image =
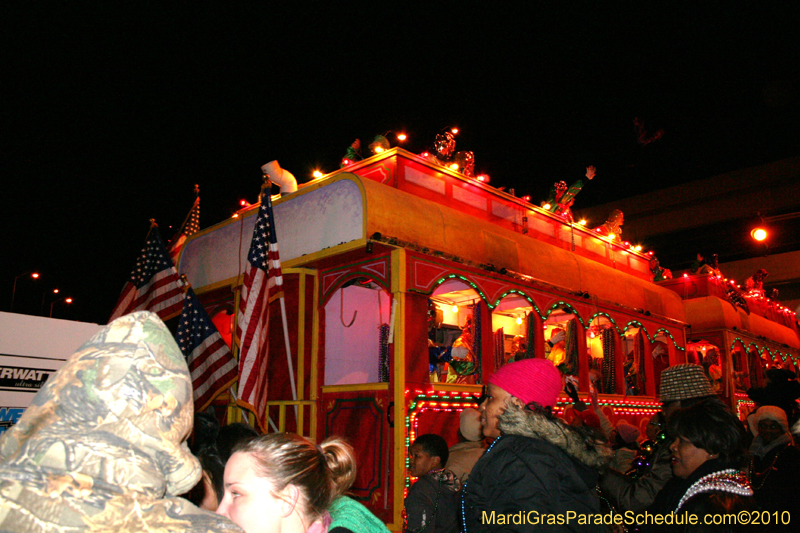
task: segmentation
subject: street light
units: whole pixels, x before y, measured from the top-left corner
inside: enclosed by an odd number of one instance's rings
[[[56,300],[51,303],[49,316],[52,318],[53,312],[53,307],[56,303],[61,301],[64,300],[67,304],[71,304],[74,300],[70,297],[63,297],[61,298]]]
[[[768,237],[768,233],[766,229],[762,227],[757,227],[751,231],[751,235],[753,239],[759,242],[764,241]]]
[[[43,295],[42,300],[41,309],[42,317],[45,309],[46,298],[49,293],[47,291],[43,291]],[[59,294],[60,290],[61,289],[55,288],[54,287],[51,291],[52,294],[55,295]]]
[[[770,227],[773,223],[798,218],[800,217],[800,212],[794,212],[772,216],[762,216],[759,212],[750,226],[751,228],[750,235],[755,241],[764,243],[766,246],[766,242],[770,237]]]
[[[14,282],[13,284],[11,304],[9,312],[13,312],[14,299],[15,299],[16,286],[18,279],[29,274],[30,274],[32,279],[37,279],[41,276],[36,271],[30,272],[30,271],[19,275],[14,278]]]

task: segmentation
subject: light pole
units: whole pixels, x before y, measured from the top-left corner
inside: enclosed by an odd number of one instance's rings
[[[62,297],[52,302],[50,308],[50,312],[49,317],[53,318],[52,317],[53,313],[53,308],[54,304],[63,300],[68,304],[72,303],[73,299],[70,297]]]
[[[61,290],[57,288],[53,288],[50,293],[46,292],[48,291],[43,291],[43,295],[41,307],[41,311],[42,317],[44,314],[45,305],[46,301],[46,298],[48,294],[52,293],[53,295],[57,295],[60,291]]]
[[[30,274],[32,279],[37,279],[41,276],[36,272],[30,272],[30,271],[19,275],[14,278],[14,282],[13,284],[11,304],[9,312],[13,312],[14,299],[15,299],[16,286],[18,279],[26,275]]]

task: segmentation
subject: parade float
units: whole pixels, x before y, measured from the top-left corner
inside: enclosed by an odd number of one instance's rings
[[[743,417],[755,406],[747,391],[756,388],[763,388],[767,383],[765,370],[772,367],[785,368],[800,376],[800,340],[795,313],[766,295],[759,277],[761,270],[744,282],[745,286],[725,277],[718,268],[709,268],[658,283],[663,287],[672,290],[683,298],[688,324],[687,361],[704,366],[716,392]]]
[[[797,362],[798,342],[794,323],[782,324],[750,312],[747,322],[717,302],[696,301],[706,278],[653,281],[659,266],[652,253],[625,241],[619,232],[623,214],[612,213],[605,225],[592,229],[572,218],[569,207],[584,183],[555,184],[547,203],[539,206],[488,184],[485,177],[472,175],[470,156],[414,153],[384,144],[367,159],[345,158],[342,168],[297,188],[289,185],[273,202],[282,265],[289,351],[282,342],[271,342],[267,366],[269,431],[293,431],[319,441],[331,433],[348,437],[358,456],[358,476],[351,492],[394,530],[401,530],[408,447],[418,433],[435,432],[455,444],[460,409],[476,406],[488,375],[508,361],[528,357],[548,357],[585,398],[590,386],[599,390],[600,404],[612,422],[622,418],[641,427],[658,408],[659,374],[667,366],[693,360],[688,334],[730,349],[719,355],[745,354],[738,362],[723,363],[723,393],[733,394],[732,373],[754,353],[785,356]],[[230,342],[257,206],[251,206],[230,219],[194,234],[184,245],[177,268],[189,280],[220,331]],[[271,337],[284,337],[279,311],[274,312],[269,327]],[[569,419],[571,401],[565,394],[557,409]],[[700,313],[704,326],[688,328]],[[745,334],[753,323],[759,328]],[[773,340],[758,342],[759,335]]]

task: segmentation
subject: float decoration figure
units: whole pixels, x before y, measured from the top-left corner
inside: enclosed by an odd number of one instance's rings
[[[599,231],[602,235],[621,242],[622,226],[624,222],[624,216],[622,211],[618,209],[614,209],[609,215],[605,223],[598,227],[595,231]]]
[[[474,170],[475,158],[473,152],[467,151],[455,152],[456,143],[453,131],[447,131],[436,135],[433,147],[434,149],[433,153],[427,153],[427,160],[438,165],[452,169],[457,171],[468,177],[475,177]]]
[[[570,223],[574,223],[574,219],[571,210],[575,197],[582,189],[584,185],[583,181],[579,179],[568,188],[565,181],[556,182],[551,189],[549,197],[541,206],[548,211],[562,217]],[[596,174],[596,169],[593,165],[586,168],[586,178],[592,180]]]

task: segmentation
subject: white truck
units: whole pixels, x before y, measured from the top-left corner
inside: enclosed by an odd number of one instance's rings
[[[72,353],[103,327],[96,324],[10,313],[0,312],[0,435],[18,421],[24,411],[30,404],[34,396],[43,385],[63,364]]]

